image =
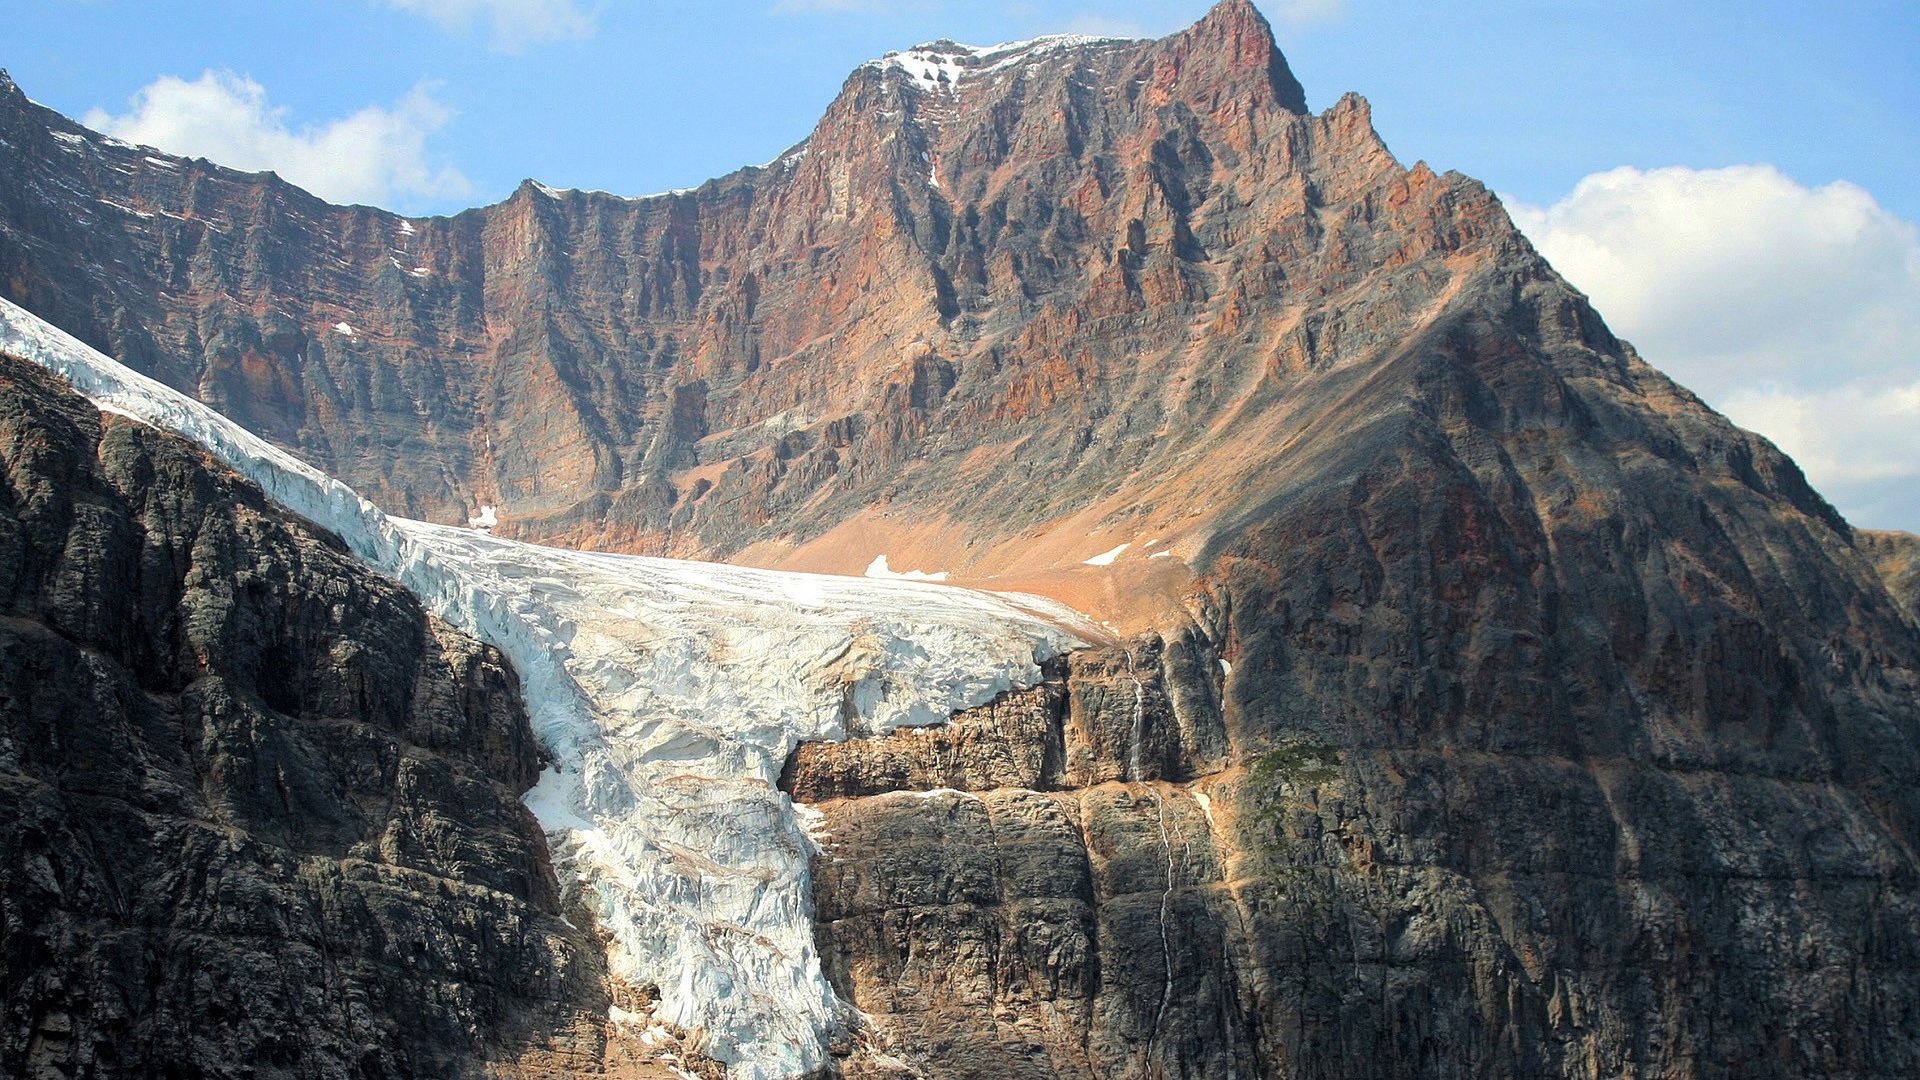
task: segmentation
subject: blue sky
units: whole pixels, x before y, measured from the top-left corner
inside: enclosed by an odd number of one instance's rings
[[[1920,530],[1920,110],[1920,2],[1893,0],[1839,4],[1592,2],[1389,3],[1384,0],[1269,0],[1261,5],[1316,109],[1352,88],[1370,97],[1379,129],[1400,158],[1471,173],[1502,193],[1533,240],[1645,354],[1739,421],[1778,440],[1857,523]],[[805,135],[851,69],[867,57],[942,36],[981,44],[1063,30],[1136,36],[1173,32],[1205,13],[1205,0],[1104,3],[1099,0],[759,0],[694,4],[567,0],[340,0],[328,4],[65,0],[0,0],[0,61],[32,97],[115,134],[245,167],[270,167],[336,201],[368,201],[413,213],[443,212],[502,198],[524,177],[633,195],[682,186],[772,157]]]

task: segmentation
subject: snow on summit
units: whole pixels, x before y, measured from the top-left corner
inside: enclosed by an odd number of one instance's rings
[[[889,578],[850,578],[551,548],[499,538],[479,527],[446,526],[389,517],[357,493],[201,404],[110,359],[9,302],[0,299],[0,347],[63,375],[99,406],[186,436],[258,484],[272,499],[338,535],[359,558],[405,585],[439,616],[502,650],[521,677],[530,722],[553,761],[525,800],[546,828],[563,884],[578,892],[613,942],[608,960],[617,976],[661,991],[655,1010],[633,1022],[682,1027],[735,1077],[764,1080],[810,1074],[825,1064],[825,1044],[847,1015],[821,971],[813,940],[809,862],[815,848],[776,778],[797,742],[944,722],[952,713],[1040,680],[1039,663],[1079,644],[1076,614],[1047,600]]]
[[[891,69],[903,71],[922,89],[953,91],[964,80],[1000,72],[1026,62],[1084,46],[1125,43],[1133,39],[1071,34],[1055,34],[1032,39],[985,46],[966,45],[947,40],[926,43],[907,50],[889,52],[879,58],[867,62],[861,67],[885,71]]]

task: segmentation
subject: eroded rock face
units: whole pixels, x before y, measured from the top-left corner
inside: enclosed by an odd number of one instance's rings
[[[604,1056],[608,990],[601,945],[563,920],[542,834],[518,799],[540,767],[513,677],[495,652],[429,618],[409,594],[361,568],[326,535],[268,505],[259,492],[179,439],[99,412],[36,367],[0,357],[0,729],[0,1072],[15,1076],[230,1075],[322,1077],[478,1075],[484,1067],[597,1069]]]
[[[1459,699],[1457,689],[1377,715],[1396,726],[1370,728],[1302,676],[1329,667],[1323,630],[1257,642],[1235,639],[1232,618],[1216,622],[1235,657],[1227,675],[1201,634],[1184,642],[1190,664],[1153,638],[1078,654],[1045,685],[957,717],[949,730],[799,747],[782,784],[822,812],[815,882],[820,953],[838,992],[865,1015],[841,1061],[848,1077],[1685,1075],[1899,1076],[1920,1061],[1911,1003],[1920,992],[1920,886],[1911,857],[1914,671],[1897,668],[1878,687],[1836,688],[1833,677],[1859,661],[1746,668],[1744,692],[1771,698],[1800,680],[1823,683],[1834,710],[1808,746],[1755,737],[1752,710],[1708,724],[1689,699],[1719,679],[1664,686],[1639,702],[1645,713],[1557,717],[1537,706],[1504,745],[1458,719],[1421,715]],[[1344,661],[1380,664],[1377,675],[1453,682],[1448,666],[1467,657],[1440,647],[1414,663],[1360,637]],[[1552,742],[1564,722],[1605,747]],[[1005,743],[1047,748],[1010,769]]]
[[[368,207],[331,207],[277,180],[105,141],[1,85],[0,290],[29,310],[284,443],[393,512],[461,523],[482,504],[499,506],[503,531],[526,538],[857,572],[909,521],[941,523],[940,566],[983,573],[1058,560],[1049,546],[1009,542],[1082,511],[1108,526],[1204,533],[1254,509],[1304,423],[1340,399],[1352,370],[1445,311],[1490,262],[1534,259],[1488,192],[1468,178],[1401,166],[1380,143],[1357,96],[1312,115],[1263,19],[1243,0],[1229,0],[1189,30],[1157,42],[1093,41],[1034,50],[945,83],[881,61],[856,69],[813,132],[789,155],[677,194],[637,200],[524,185],[505,202],[447,218],[410,220]]]
[[[1173,665],[1158,640],[1082,652],[1052,669],[1043,685],[957,716],[949,728],[798,748],[782,784],[821,811],[823,848],[814,873],[822,960],[838,992],[865,1017],[846,1046],[847,1076],[1093,1077],[1143,1075],[1266,1075],[1253,1006],[1234,981],[1234,966],[1250,959],[1239,912],[1225,899],[1222,853],[1233,845],[1217,828],[1208,791],[1219,777],[1183,784],[1159,779],[1161,774],[1189,775],[1207,752],[1183,736],[1185,717],[1164,688]],[[1007,743],[1046,748],[1046,754],[1009,769]]]

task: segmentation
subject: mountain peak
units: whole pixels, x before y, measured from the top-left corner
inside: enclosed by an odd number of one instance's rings
[[[1001,72],[1028,62],[1087,47],[1131,43],[1132,39],[1073,34],[1053,34],[1026,40],[987,45],[967,45],[946,38],[924,43],[909,49],[889,52],[862,65],[862,70],[902,71],[917,89],[950,92],[958,89],[963,81]]]
[[[1278,103],[1294,113],[1308,112],[1303,88],[1291,71],[1276,41],[1269,22],[1249,0],[1222,0],[1196,23],[1172,38],[1190,55],[1205,55],[1221,58],[1232,69],[1262,72]]]
[[[1278,105],[1297,114],[1308,112],[1303,89],[1292,73],[1275,40],[1269,23],[1248,0],[1222,0],[1197,22],[1184,30],[1151,44],[1178,56],[1177,67],[1218,74],[1220,84],[1246,85],[1252,76],[1269,89]],[[990,45],[970,45],[943,38],[891,52],[860,65],[859,72],[899,73],[905,84],[925,93],[950,94],[960,92],[966,84],[1030,64],[1101,49],[1147,45],[1144,39],[1064,33]]]
[[[0,1076],[134,1060],[183,1075],[272,1046],[290,1074],[664,1071],[705,1052],[742,1080],[837,1072],[926,1076],[1261,1076],[1311,1059],[1316,1076],[1682,1074],[1750,1045],[1767,1075],[1913,1075],[1920,1056],[1920,872],[1920,545],[1848,530],[1788,459],[1649,367],[1523,239],[1483,185],[1396,161],[1355,94],[1311,117],[1264,18],[1235,1],[1154,42],[928,43],[849,77],[801,151],[654,203],[521,185],[512,200],[430,225],[308,198],[287,184],[126,148],[1,89],[1,353],[44,357],[117,409],[181,425],[391,577],[386,598],[333,618],[340,588],[229,596],[225,580],[305,581],[322,546],[231,547],[259,530],[135,453],[148,437],[54,400],[42,423],[0,366],[0,471],[25,497],[0,499],[0,737],[0,823],[0,898],[8,907],[7,1013],[47,1018],[30,1040],[0,1039]],[[317,931],[200,949],[238,889],[348,913]],[[145,934],[162,980],[124,1009],[112,953],[53,951],[88,934]],[[1438,927],[1394,941],[1395,964],[1299,962],[1319,941],[1380,943],[1380,927]],[[489,634],[497,661],[417,618],[382,628],[407,583],[426,609]],[[182,609],[179,560],[149,557],[146,529],[215,578],[208,607]],[[103,757],[130,763],[101,798],[59,801],[61,779]],[[183,864],[175,836],[216,812],[235,843]],[[1057,600],[1100,621],[1063,657],[1020,611],[1081,625]],[[741,565],[694,570],[616,552],[729,557]],[[365,1002],[353,1040],[324,1006],[331,1001]],[[22,955],[58,974],[12,996]],[[540,975],[460,992],[472,969]],[[360,851],[351,880],[302,872]],[[273,965],[336,942],[341,963]],[[125,905],[92,902],[159,870]],[[449,906],[405,902],[416,881]],[[598,551],[529,551],[523,537]],[[99,344],[88,351],[23,309]]]

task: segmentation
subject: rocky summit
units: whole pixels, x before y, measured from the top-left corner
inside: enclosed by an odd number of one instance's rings
[[[28,363],[0,366],[0,1042],[4,1071],[39,1076],[815,1075],[853,1078],[1908,1077],[1920,1066],[1920,539],[1851,527],[1775,446],[1729,423],[1619,340],[1474,179],[1397,160],[1355,94],[1315,109],[1253,6],[1226,0],[1187,30],[1153,42],[1064,36],[984,48],[934,41],[857,67],[813,131],[774,162],[644,199],[524,184],[505,202],[435,219],[327,204],[279,179],[115,142],[36,104],[0,75],[0,297],[333,476],[386,512],[528,542],[782,570],[937,579],[875,597],[891,614],[819,616],[819,660],[792,659],[804,723],[761,694],[751,768],[710,749],[748,710],[713,688],[754,677],[730,628],[628,636],[618,663],[593,661],[568,564],[618,576],[639,563],[522,559],[485,618],[286,509],[271,471],[233,475],[182,440],[98,411]],[[1053,620],[1059,635],[998,636],[993,694],[931,696],[911,673],[982,674],[917,625],[919,606]],[[652,806],[653,786],[758,791],[752,823],[651,818],[645,843],[607,845],[607,816]],[[777,1053],[737,1018],[787,1014],[750,979],[775,968],[814,1003]],[[759,823],[800,857],[742,868],[711,842]],[[651,952],[639,880],[675,912],[677,983]],[[580,744],[553,745],[527,717],[566,685]],[[671,589],[606,615],[646,628],[691,605]],[[781,577],[765,591],[811,613],[843,594]],[[754,930],[771,911],[812,931],[810,948]],[[669,689],[639,678],[673,649],[693,656]],[[538,793],[580,759],[564,814]],[[703,922],[700,897],[750,897]],[[186,415],[153,393],[144,421]],[[229,465],[236,437],[202,438]]]

